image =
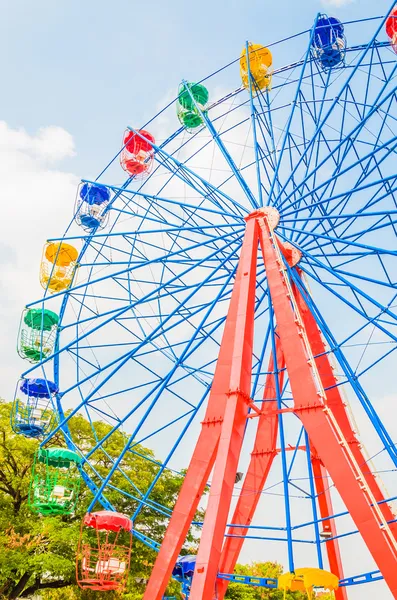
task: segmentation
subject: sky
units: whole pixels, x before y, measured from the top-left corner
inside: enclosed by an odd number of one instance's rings
[[[181,79],[199,80],[238,56],[246,40],[264,43],[280,39],[309,28],[318,12],[326,12],[344,21],[383,14],[390,8],[390,0],[379,0],[376,4],[367,0],[281,0],[271,3],[267,0],[245,2],[234,0],[204,0],[194,3],[178,0],[143,2],[131,0],[68,0],[37,0],[0,0],[0,52],[3,84],[0,105],[0,187],[2,202],[0,249],[0,325],[2,329],[0,372],[1,380],[0,395],[11,400],[18,376],[25,367],[15,350],[20,313],[26,303],[41,296],[38,277],[41,248],[47,238],[61,235],[71,219],[77,185],[81,178],[94,178],[118,150],[125,125],[141,126],[175,93]],[[387,591],[379,600],[389,598]]]
[[[56,1],[42,0],[33,3],[26,0],[1,0],[0,49],[2,60],[2,80],[7,83],[2,94],[2,117],[11,128],[24,128],[31,134],[48,125],[61,126],[73,136],[77,153],[64,162],[65,167],[80,175],[94,175],[110,155],[114,146],[119,144],[120,132],[126,124],[141,123],[154,113],[159,101],[170,89],[174,90],[183,77],[200,79],[237,56],[246,39],[274,41],[310,27],[317,13],[326,10],[344,20],[380,13],[390,5],[389,0],[381,0],[375,4],[367,0],[314,0],[270,2],[266,0],[253,0],[248,3],[235,0],[203,0],[199,3],[187,3],[183,0],[140,2],[132,0],[115,0],[111,2],[87,0]]]
[[[98,1],[56,1],[0,0],[0,51],[3,83],[0,120],[1,184],[3,203],[2,236],[0,240],[0,307],[4,340],[0,370],[3,375],[2,395],[10,398],[21,364],[14,350],[20,312],[27,301],[41,294],[35,282],[42,246],[46,239],[63,234],[72,213],[76,186],[81,178],[94,178],[117,151],[125,125],[139,126],[155,114],[166,98],[172,98],[181,79],[199,80],[238,56],[245,40],[266,42],[278,40],[309,28],[318,12],[325,11],[346,20],[386,13],[390,5],[389,0],[380,0],[376,5],[368,0],[314,0],[273,2],[254,0],[247,4],[233,0],[203,0],[198,5],[178,0],[139,3],[132,0]]]

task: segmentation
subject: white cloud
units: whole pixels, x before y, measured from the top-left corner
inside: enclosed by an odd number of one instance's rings
[[[16,355],[16,340],[21,311],[27,303],[41,297],[43,293],[39,283],[39,267],[43,245],[48,238],[62,235],[73,214],[74,200],[78,181],[76,176],[58,169],[56,164],[64,158],[73,156],[75,152],[73,138],[69,133],[60,127],[53,126],[41,128],[35,135],[30,135],[23,129],[12,129],[3,120],[0,124],[0,173],[1,213],[0,264],[0,328],[2,341],[0,367],[2,385],[0,394],[10,400],[18,376],[28,365]]]
[[[62,159],[75,155],[73,136],[61,127],[51,126],[40,128],[36,136],[31,136],[22,128],[13,130],[9,128],[6,122],[0,120],[0,152],[21,152],[37,160],[46,159],[54,163]]]

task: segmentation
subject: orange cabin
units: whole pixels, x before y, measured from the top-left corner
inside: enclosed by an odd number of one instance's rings
[[[79,542],[76,569],[78,587],[95,591],[123,591],[127,582],[130,564],[132,541],[132,522],[128,517],[120,513],[109,511],[100,511],[84,515]]]

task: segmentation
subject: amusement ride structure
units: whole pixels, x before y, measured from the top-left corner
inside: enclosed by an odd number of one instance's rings
[[[347,23],[320,13],[309,30],[268,46],[246,43],[239,58],[198,83],[182,81],[176,99],[141,128],[127,127],[121,149],[95,180],[83,180],[78,189],[73,219],[63,237],[47,240],[39,274],[45,296],[28,304],[22,315],[18,343],[18,354],[31,363],[18,384],[11,419],[14,432],[40,440],[34,464],[29,500],[32,510],[46,514],[70,514],[75,510],[81,479],[93,493],[77,553],[77,579],[80,587],[96,590],[122,590],[126,583],[134,537],[158,552],[143,600],[161,600],[171,577],[178,579],[190,600],[224,599],[229,582],[307,592],[320,588],[332,591],[338,600],[348,600],[351,586],[381,580],[397,598],[397,524],[394,509],[397,448],[371,397],[390,394],[397,338],[396,243],[397,185],[397,9],[392,6],[386,15]],[[287,572],[277,579],[234,575],[244,542],[259,546],[254,555],[262,561],[278,558]],[[150,446],[159,458],[153,480],[143,489],[138,473],[133,482],[123,471],[123,460],[141,444]],[[187,468],[174,510],[153,501],[153,490],[167,470]],[[143,510],[158,513],[168,524],[162,543],[135,524]],[[104,476],[99,474],[93,457],[102,452],[110,460],[107,448],[116,432],[123,432],[125,445]],[[79,447],[69,427],[70,419],[81,413],[92,426],[94,447]],[[124,516],[108,498],[109,489],[134,501],[135,513]],[[197,555],[186,555],[185,541],[192,523],[200,535]],[[372,453],[368,454],[350,412],[350,404],[362,421]],[[240,87],[216,99],[211,95],[236,77],[240,67]],[[112,426],[104,437],[98,436],[95,423],[102,419]],[[53,437],[62,431],[65,447],[53,447]],[[202,499],[205,505],[204,522],[195,521]],[[123,489],[114,487],[115,473],[125,478]],[[390,491],[381,484],[379,472],[383,471]],[[114,185],[124,171],[127,179]],[[291,58],[292,47],[301,53]]]

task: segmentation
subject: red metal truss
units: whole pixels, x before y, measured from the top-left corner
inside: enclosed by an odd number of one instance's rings
[[[327,472],[313,445],[311,443],[311,461],[321,521],[322,535],[330,537],[325,542],[330,571],[337,576],[340,580],[344,578],[344,573],[339,543],[336,538],[337,534],[336,521],[332,517],[334,513]],[[319,373],[323,388],[327,390],[327,401],[329,405],[329,394],[332,388],[340,399],[340,414],[335,415],[340,423],[339,417],[345,412],[344,422],[349,422],[346,411],[339,393],[339,387],[330,387],[330,381],[327,375],[332,374],[334,386],[336,381],[321,335],[314,318],[304,301],[299,289],[292,283],[292,288],[299,312],[305,327],[312,354],[315,358],[317,369]],[[344,586],[335,591],[335,600],[348,600],[347,590]]]
[[[305,326],[297,308],[277,243],[266,216],[258,219],[261,245],[269,289],[271,296],[279,334],[294,400],[294,411],[299,417],[324,466],[329,473],[344,503],[374,559],[382,573],[393,595],[397,597],[397,546],[395,538],[365,478],[360,465],[356,459],[327,400],[305,330]]]
[[[265,385],[264,398],[268,400],[262,404],[262,413],[258,420],[258,428],[251,460],[232,519],[232,524],[242,524],[240,528],[229,528],[228,534],[242,537],[226,537],[224,544],[219,571],[223,573],[232,573],[238,560],[245,536],[248,530],[245,526],[250,524],[266,482],[270,469],[277,452],[276,448],[278,425],[276,394],[273,357],[269,361],[268,374]],[[315,482],[321,518],[326,519],[322,522],[324,531],[329,533],[333,538],[325,542],[331,571],[340,579],[344,578],[341,556],[338,541],[335,537],[337,534],[335,521],[327,518],[334,514],[331,497],[327,484],[327,476],[326,472],[314,449],[312,456],[312,464],[315,475]],[[283,383],[285,363],[278,334],[276,340],[276,364],[279,370],[279,389],[282,389]],[[295,265],[300,256],[293,255],[293,250],[290,246],[282,245],[277,239],[280,250],[290,265]],[[217,583],[217,600],[223,600],[230,581],[219,579]],[[336,590],[336,600],[347,600],[347,589],[343,587]],[[297,288],[293,288],[295,298],[300,297]]]
[[[344,574],[338,541],[335,537],[337,532],[335,520],[328,518],[334,514],[326,470],[312,447],[312,453],[311,460],[319,508],[322,520],[322,530],[332,537],[325,542],[329,565],[329,570],[339,578],[339,580],[344,579]],[[340,587],[334,592],[336,600],[348,600],[347,591],[345,587]]]
[[[248,406],[246,400],[250,397],[253,346],[254,312],[258,242],[258,234],[254,220],[247,226],[219,354],[207,408],[200,435],[160,550],[144,595],[144,600],[161,600],[212,470],[219,445],[218,455],[230,451],[229,442],[231,437],[239,445],[242,440]],[[237,465],[234,474],[231,468],[229,477],[224,481],[223,472],[218,483],[214,475],[211,493],[215,500],[207,511],[205,522],[213,529],[217,524],[211,516],[217,510],[221,494],[232,495]],[[214,558],[213,583],[214,588],[220,557]],[[219,528],[218,535],[220,539],[218,554],[220,554],[226,522],[223,529]],[[237,428],[233,428],[233,415],[238,415],[238,421],[244,425]],[[207,575],[206,558],[202,556],[203,567]],[[236,452],[234,462],[238,461],[239,452]],[[226,520],[228,508],[223,511]],[[235,409],[226,411],[226,407]]]
[[[251,522],[275,455],[279,416],[275,398],[276,372],[281,387],[286,366],[294,402],[293,412],[299,417],[310,439],[314,477],[323,527],[335,537],[336,531],[327,479],[329,474],[393,595],[397,598],[397,525],[388,523],[394,516],[366,462],[350,421],[320,332],[304,297],[297,288],[291,286],[281,254],[289,261],[296,260],[296,249],[287,244],[281,245],[272,231],[277,225],[277,212],[268,208],[257,211],[248,217],[244,240],[205,418],[196,447],[144,596],[144,600],[161,600],[212,470],[212,480],[189,600],[222,600],[228,583],[217,579],[218,572],[233,572],[248,526]],[[261,247],[277,328],[276,354],[278,371],[271,359],[261,408],[254,407],[250,398],[252,365],[256,277],[258,241]],[[254,450],[232,521],[237,527],[229,528],[228,533],[237,536],[224,538],[250,405],[259,415]],[[337,539],[329,539],[326,544],[331,571],[343,578],[342,563]],[[337,591],[337,600],[347,600],[346,590]]]
[[[362,447],[357,437],[348,415],[346,404],[341,395],[337,380],[329,360],[326,347],[314,317],[303,296],[296,286],[292,285],[293,290],[311,347],[321,381],[327,397],[327,404],[337,421],[354,457],[362,470],[364,477],[386,520],[391,521],[395,519],[390,507],[385,501],[384,495],[380,488],[375,476],[372,472],[362,451]],[[392,522],[389,526],[397,539],[397,522]]]
[[[375,476],[371,471],[362,452],[360,443],[348,416],[346,405],[342,398],[333,369],[328,357],[327,349],[313,315],[307,304],[303,295],[297,287],[292,283],[293,291],[312,351],[324,390],[326,390],[327,402],[332,411],[345,438],[357,462],[361,468],[366,481],[386,520],[391,522],[395,518],[389,506],[384,500],[384,496],[376,480]],[[315,449],[312,447],[312,464],[316,489],[322,522],[323,531],[331,536],[330,540],[325,543],[331,572],[332,570],[341,580],[344,576],[340,551],[333,538],[337,534],[335,520],[326,518],[333,514],[332,504],[328,481],[328,475]],[[336,593],[336,600],[347,600],[347,593],[345,588],[339,588]],[[395,521],[389,525],[395,537],[397,533],[396,525]]]
[[[276,446],[278,430],[277,399],[274,368],[278,368],[279,390],[283,385],[285,364],[278,336],[276,336],[276,364],[275,366],[272,354],[270,358],[261,409],[261,414],[258,419],[257,431],[250,462],[233,516],[231,520],[232,524],[242,526],[229,528],[228,534],[242,537],[226,537],[224,544],[219,569],[220,573],[233,573],[236,564],[244,541],[244,537],[248,531],[247,525],[250,525],[274,459],[277,454]],[[219,579],[217,583],[217,600],[223,600],[229,581]]]

